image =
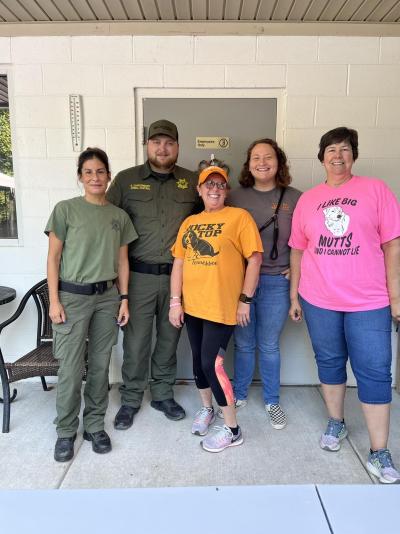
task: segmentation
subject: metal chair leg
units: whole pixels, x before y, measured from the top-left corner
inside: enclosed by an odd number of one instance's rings
[[[2,385],[3,393],[3,422],[2,433],[9,433],[10,413],[10,391],[8,379],[6,371],[3,365],[0,365],[0,373]],[[3,362],[3,358],[0,349],[0,357]]]
[[[40,376],[42,385],[44,391],[49,391],[53,389],[53,387],[48,387],[47,384],[46,380],[44,376]]]

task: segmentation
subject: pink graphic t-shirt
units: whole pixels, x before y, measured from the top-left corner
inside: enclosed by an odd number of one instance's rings
[[[292,248],[303,250],[299,294],[306,300],[315,306],[338,311],[360,311],[382,308],[389,304],[383,251],[380,245],[400,236],[400,205],[395,196],[383,181],[373,178],[354,176],[348,182],[336,189],[323,183],[304,193],[300,198],[293,215],[292,228],[289,244]]]

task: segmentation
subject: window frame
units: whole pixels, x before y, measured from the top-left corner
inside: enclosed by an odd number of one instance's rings
[[[22,218],[21,215],[21,190],[19,182],[18,161],[16,146],[17,146],[16,139],[15,105],[13,94],[14,94],[13,87],[13,73],[11,67],[0,64],[0,75],[7,76],[9,111],[11,135],[12,152],[13,174],[15,182],[16,213],[17,223],[17,237],[4,239],[0,238],[0,247],[10,247],[23,246]]]

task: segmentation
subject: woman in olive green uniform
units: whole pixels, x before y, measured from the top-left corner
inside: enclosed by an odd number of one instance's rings
[[[44,231],[49,235],[49,247],[47,270],[50,301],[50,317],[53,323],[54,353],[59,362],[56,409],[57,438],[54,454],[55,461],[69,461],[73,456],[81,399],[81,386],[88,338],[87,378],[84,393],[85,408],[83,413],[84,439],[91,441],[93,450],[99,454],[111,451],[111,441],[104,429],[104,418],[108,403],[108,372],[112,346],[117,343],[118,325],[124,326],[129,318],[127,295],[129,271],[127,245],[138,237],[127,213],[106,201],[105,194],[110,178],[108,157],[101,149],[89,148],[80,154],[78,162],[78,177],[84,188],[84,196],[59,202],[55,207]]]

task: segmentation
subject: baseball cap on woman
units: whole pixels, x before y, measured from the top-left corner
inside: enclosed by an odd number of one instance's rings
[[[226,170],[220,167],[216,166],[209,166],[201,171],[199,175],[198,181],[198,185],[200,185],[204,183],[211,174],[218,174],[225,179],[226,182],[228,182],[228,176]]]

